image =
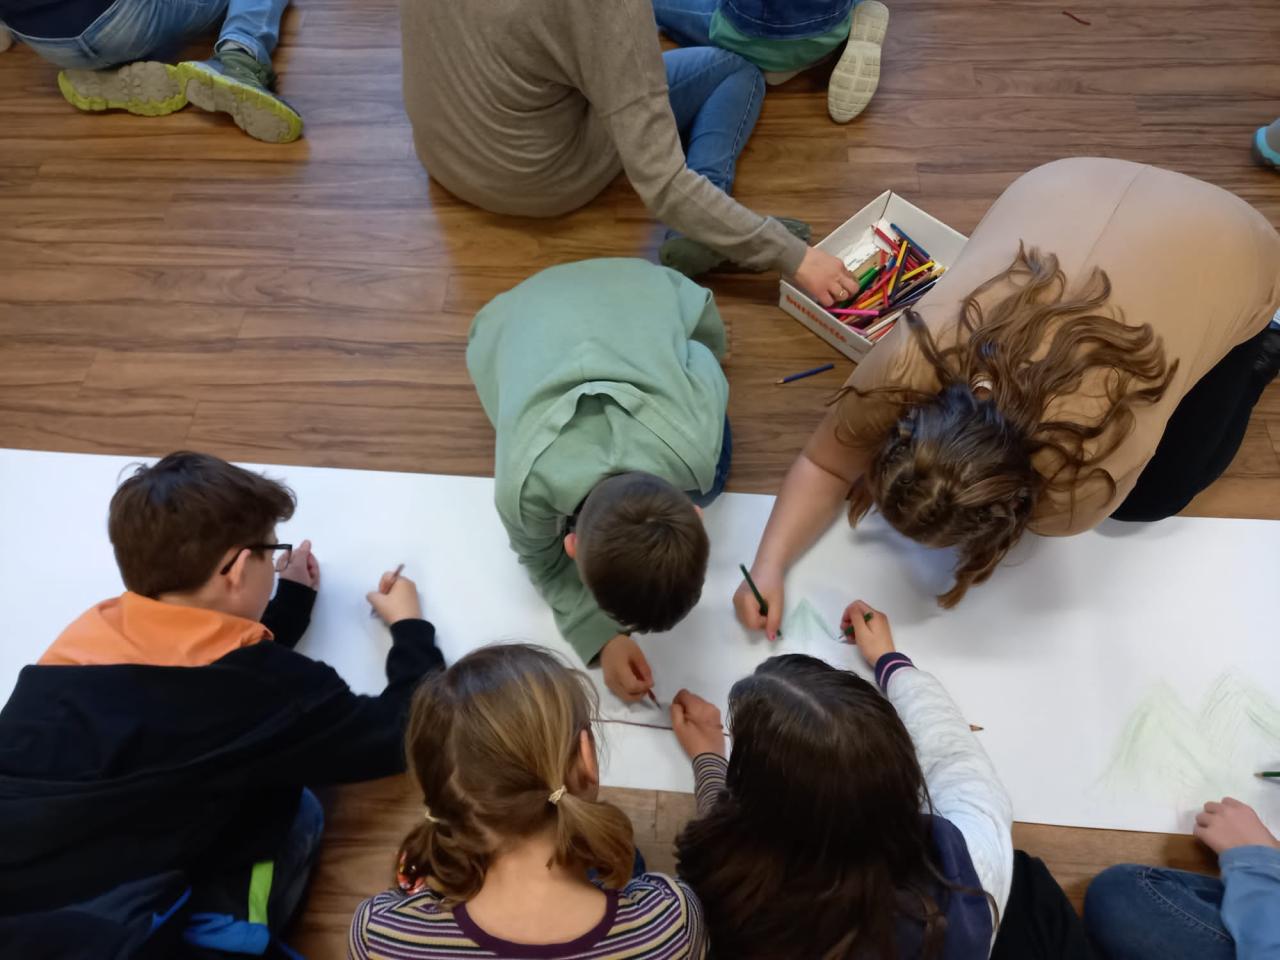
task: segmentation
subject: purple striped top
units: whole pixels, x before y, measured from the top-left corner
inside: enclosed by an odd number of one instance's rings
[[[470,918],[465,903],[450,908],[432,891],[409,894],[391,890],[365,901],[355,913],[349,939],[349,957],[353,960],[536,960],[703,960],[707,953],[707,940],[700,906],[694,894],[681,882],[660,874],[643,874],[618,891],[606,891],[606,913],[595,927],[571,941],[553,944],[521,944],[489,935]]]

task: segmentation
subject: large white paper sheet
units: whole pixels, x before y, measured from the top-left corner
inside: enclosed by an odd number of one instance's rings
[[[732,683],[774,652],[805,652],[869,674],[854,649],[835,641],[840,611],[859,596],[891,615],[899,647],[941,678],[968,716],[1010,790],[1019,820],[1054,824],[1182,832],[1201,802],[1229,793],[1256,805],[1273,826],[1280,826],[1280,785],[1258,781],[1253,772],[1280,767],[1280,639],[1275,610],[1280,581],[1280,522],[1176,519],[1153,525],[1106,524],[1096,532],[1059,541],[1028,537],[992,579],[951,612],[938,609],[932,597],[947,586],[951,557],[907,542],[873,518],[855,532],[838,523],[789,575],[785,635],[774,645],[739,628],[729,606],[741,562],[749,562],[772,504],[771,497],[727,494],[706,512],[713,553],[701,604],[674,632],[642,638],[664,704],[683,686],[724,705]],[[492,504],[491,479],[293,467],[265,467],[296,489],[300,505],[294,519],[278,531],[282,541],[314,540],[323,581],[310,632],[299,649],[332,664],[358,691],[379,691],[389,638],[362,598],[381,572],[400,562],[419,585],[448,661],[486,642],[526,638],[570,653],[510,550]],[[34,660],[64,625],[93,603],[122,590],[104,528],[107,502],[130,458],[0,450],[0,588],[11,632],[0,650],[0,689],[6,697],[21,666]],[[607,724],[606,784],[641,788],[690,790],[690,769],[669,732]],[[626,706],[602,691],[603,714],[666,724],[666,713],[648,705]]]

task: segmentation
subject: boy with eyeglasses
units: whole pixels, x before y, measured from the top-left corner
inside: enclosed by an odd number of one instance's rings
[[[388,574],[368,598],[392,632],[386,687],[379,696],[356,696],[333,669],[293,650],[307,628],[321,573],[307,540],[295,548],[275,542],[275,526],[293,516],[295,495],[281,484],[211,456],[180,451],[137,470],[115,491],[107,527],[127,592],[92,608],[67,628],[34,666],[25,667],[0,717],[0,939],[6,956],[77,957],[172,957],[194,951],[287,956],[276,937],[297,909],[318,847],[324,816],[309,786],[384,777],[403,770],[402,729],[411,694],[421,677],[444,666],[412,581]]]

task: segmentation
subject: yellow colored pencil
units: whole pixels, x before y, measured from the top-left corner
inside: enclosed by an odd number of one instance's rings
[[[898,265],[894,275],[891,278],[887,287],[887,295],[891,296],[893,291],[900,276],[905,259],[908,243],[904,240],[902,243],[901,248],[898,254]]]
[[[936,264],[931,260],[911,271],[901,278],[904,283],[917,275],[925,271],[930,269]]]

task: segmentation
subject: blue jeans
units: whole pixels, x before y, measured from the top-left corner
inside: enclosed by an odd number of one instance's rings
[[[1109,867],[1093,880],[1086,894],[1084,920],[1089,936],[1107,960],[1235,960],[1235,943],[1221,920],[1224,884],[1217,878],[1177,870],[1131,865]]]
[[[663,53],[671,106],[686,154],[686,164],[692,170],[702,175],[726,193],[731,193],[737,160],[759,117],[765,86],[761,71],[737,54],[716,48],[703,46],[681,48]]]
[[[845,18],[854,4],[849,0],[651,0],[658,26],[673,41],[686,46],[709,45],[712,16],[718,10],[739,31],[750,37],[781,40],[814,37],[831,30]]]
[[[212,31],[218,24],[222,24],[215,50],[228,40],[245,47],[262,63],[268,64],[278,41],[281,18],[289,0],[117,0],[79,36],[58,38],[34,37],[15,32],[15,36],[30,47],[42,58],[64,69],[105,69],[147,58],[168,58],[186,43]]]
[[[694,504],[701,508],[705,508],[715,501],[724,491],[732,460],[732,438],[729,420],[726,414],[722,439],[722,447],[712,486],[706,493],[694,491],[689,494]]]

